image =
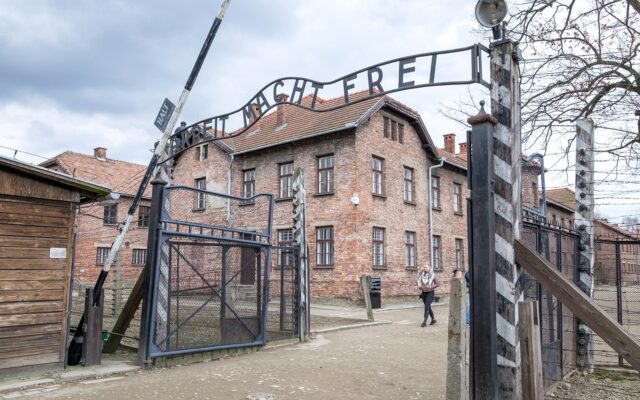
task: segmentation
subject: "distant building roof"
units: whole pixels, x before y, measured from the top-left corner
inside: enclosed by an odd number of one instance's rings
[[[563,207],[567,209],[572,212],[575,210],[575,193],[572,189],[566,188],[559,188],[557,189],[547,189],[545,193],[547,202]]]
[[[91,181],[110,188],[112,192],[118,193],[123,195],[132,196],[136,193],[140,182],[146,170],[146,166],[128,162],[106,158],[106,149],[104,149],[104,157],[98,157],[94,150],[94,155],[89,155],[68,151],[63,152],[40,164],[44,167],[61,171],[73,177]],[[151,197],[151,190],[148,186],[144,196]]]
[[[62,172],[52,170],[39,166],[23,162],[18,160],[0,156],[0,166],[9,169],[41,179],[76,190],[86,199],[94,199],[98,197],[104,196],[110,193],[109,188],[103,186],[89,181],[75,178]]]
[[[281,105],[280,111],[283,116],[283,123],[278,126],[277,110],[264,116],[254,125],[253,129],[234,138],[224,140],[224,144],[235,154],[241,154],[300,140],[355,128],[369,119],[373,113],[383,108],[391,110],[406,117],[418,133],[425,148],[433,157],[437,156],[436,149],[420,116],[416,111],[387,95],[371,98],[330,111],[311,111],[293,105],[285,104]],[[342,98],[331,99],[327,100],[318,98],[316,102],[317,109],[329,108],[343,103]],[[368,95],[365,91],[350,95],[350,99],[356,100]],[[313,98],[309,95],[300,100],[302,104],[309,106]]]
[[[637,240],[640,239],[637,233],[630,232],[620,228],[619,227],[609,223],[606,219],[596,219],[595,222],[598,225],[600,225],[611,233],[608,235],[601,235],[598,237],[604,238],[611,237],[629,239]]]

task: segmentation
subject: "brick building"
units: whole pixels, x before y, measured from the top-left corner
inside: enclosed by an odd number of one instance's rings
[[[75,254],[74,281],[89,284],[94,283],[109,253],[110,247],[118,232],[118,226],[123,222],[146,169],[143,165],[120,161],[107,158],[107,148],[97,147],[92,156],[68,151],[60,154],[42,163],[41,166],[63,172],[74,177],[97,183],[111,189],[112,193],[119,193],[119,198],[106,204],[94,203],[80,206],[76,221],[77,236]],[[113,280],[116,276],[124,281],[135,281],[145,263],[146,255],[148,216],[150,204],[150,191],[147,191],[137,211],[137,217],[132,223],[120,253],[118,262],[108,279]]]
[[[595,275],[596,283],[615,284],[616,278],[616,245],[619,249],[620,265],[620,271],[623,285],[640,285],[640,238],[637,234],[621,229],[616,224],[611,224],[606,219],[602,220],[596,220],[595,227],[595,232],[596,238],[603,240],[596,243]]]
[[[594,227],[595,249],[594,271],[596,283],[614,284],[616,277],[616,241],[619,241],[621,272],[623,284],[640,284],[640,244],[636,241],[640,239],[632,233],[619,228],[616,224],[611,224],[605,219],[596,219]],[[547,218],[549,222],[560,227],[574,228],[575,192],[568,188],[546,190],[547,208]]]
[[[467,200],[470,196],[467,181],[467,146],[465,142],[459,144],[459,152],[456,153],[456,137],[454,133],[444,134],[444,148],[437,150],[443,161],[441,168],[432,169],[432,187],[431,191],[433,200],[432,214],[433,218],[434,254],[436,260],[441,260],[441,264],[464,270],[468,270],[467,246],[468,248],[467,219],[466,214]]]
[[[568,188],[560,188],[556,189],[550,189],[546,191],[547,211],[547,217],[550,223],[557,226],[575,229],[574,225],[575,211],[575,192]]]
[[[433,170],[434,210],[435,266],[444,284],[440,293],[448,292],[448,280],[456,264],[465,265],[466,256],[466,158],[454,155],[455,135],[451,135],[445,152],[435,147],[418,113],[387,95],[331,111],[316,113],[293,106],[282,105],[259,121],[251,131],[233,139],[203,144],[188,150],[177,159],[172,174],[172,183],[198,187],[243,197],[259,193],[273,193],[276,199],[274,214],[274,243],[285,244],[292,242],[292,221],[291,176],[295,167],[305,170],[307,201],[307,233],[310,252],[310,271],[311,293],[314,298],[332,298],[355,299],[363,297],[357,280],[363,273],[381,277],[383,297],[417,295],[416,280],[418,268],[428,262],[430,255],[428,208],[429,201],[428,170],[442,156],[444,160],[443,166]],[[328,108],[333,100],[319,100]],[[301,100],[309,103],[310,96]]]

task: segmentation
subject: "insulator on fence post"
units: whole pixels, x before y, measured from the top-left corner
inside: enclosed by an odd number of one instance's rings
[[[592,296],[593,284],[594,248],[593,228],[594,224],[593,199],[593,139],[594,125],[592,119],[582,119],[577,121],[576,126],[577,131],[576,138],[576,174],[575,179],[576,185],[574,222],[579,234],[579,247],[580,253],[577,268],[579,273],[578,286],[587,296]],[[579,323],[577,353],[579,360],[578,364],[581,369],[590,371],[593,367],[592,340],[590,329],[580,321]]]

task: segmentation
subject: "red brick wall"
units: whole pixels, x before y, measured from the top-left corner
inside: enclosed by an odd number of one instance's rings
[[[257,153],[236,156],[232,181],[232,194],[240,196],[242,192],[242,171],[249,169],[256,169],[256,193],[273,193],[276,198],[273,226],[274,242],[277,242],[277,229],[288,229],[292,227],[293,209],[292,200],[278,200],[279,178],[278,165],[282,163],[293,162],[295,168],[302,168],[305,172],[305,183],[307,207],[307,235],[310,252],[309,256],[311,293],[313,297],[332,298],[353,298],[357,296],[357,278],[356,269],[357,239],[354,234],[357,222],[356,207],[351,204],[351,197],[354,192],[355,166],[355,135],[352,131],[334,134],[329,138],[310,139],[261,151]],[[333,226],[334,240],[334,267],[316,267],[316,229],[320,226]],[[317,157],[333,153],[334,159],[334,195],[317,195]]]
[[[77,221],[77,233],[74,277],[74,281],[90,284],[95,282],[102,268],[101,264],[96,266],[97,247],[110,247],[118,232],[116,225],[103,225],[104,206],[97,204],[81,205]],[[146,249],[148,232],[147,227],[138,227],[137,220],[137,210],[120,252],[120,267],[122,271],[122,280],[128,282],[136,280],[143,267],[132,265],[133,249]],[[123,222],[131,204],[132,198],[122,198],[118,200],[117,221]],[[108,281],[112,281],[115,277],[115,262],[108,276]],[[140,204],[144,206],[150,206],[150,201],[142,200]]]
[[[405,264],[405,231],[416,232],[416,264],[421,267],[429,259],[429,252],[427,206],[427,157],[417,133],[408,122],[392,115],[395,119],[404,123],[404,135],[402,144],[383,136],[383,115],[390,115],[382,111],[373,115],[369,121],[358,129],[356,146],[357,150],[357,188],[360,198],[360,203],[357,207],[358,213],[357,237],[358,251],[356,260],[356,268],[352,273],[352,280],[365,273],[381,277],[382,287],[382,297],[414,295],[418,293],[416,286],[417,268],[407,268]],[[385,228],[385,269],[373,269],[372,244],[373,227]],[[384,174],[383,189],[385,198],[372,195],[372,156],[382,158]],[[404,203],[403,191],[405,166],[414,169],[414,192],[415,204]]]
[[[417,296],[416,280],[417,268],[406,269],[404,231],[416,232],[416,259],[419,267],[429,260],[427,167],[431,164],[416,132],[408,122],[404,121],[403,144],[383,137],[383,111],[379,111],[368,121],[356,129],[282,145],[252,153],[236,155],[232,164],[231,195],[242,196],[242,171],[248,169],[256,169],[256,193],[272,193],[276,197],[273,226],[274,242],[277,242],[277,230],[292,228],[292,200],[278,200],[279,175],[278,164],[288,162],[305,170],[307,201],[307,226],[311,289],[312,298],[361,299],[363,294],[358,282],[360,275],[367,274],[382,277],[382,297]],[[466,266],[466,199],[468,195],[464,170],[443,168],[436,171],[442,176],[442,210],[434,213],[435,228],[433,233],[442,235],[444,270],[438,273],[444,285],[439,294],[448,293],[448,281],[455,264],[454,238],[463,238],[464,260]],[[193,186],[195,178],[206,177],[208,190],[226,192],[226,183],[229,164],[229,156],[210,144],[208,160],[196,161],[195,150],[191,149],[180,157],[173,173],[173,182]],[[334,265],[330,267],[316,267],[316,228],[322,226],[334,226]],[[317,196],[317,157],[329,154],[334,155],[334,180],[335,194]],[[385,228],[385,252],[386,264],[384,269],[372,269],[372,230],[374,226]],[[384,177],[385,197],[373,196],[371,188],[371,160],[373,155],[384,158]],[[406,204],[403,197],[404,166],[414,169],[414,184],[415,204]],[[454,181],[463,184],[463,215],[454,215],[452,201]],[[359,205],[352,204],[351,197],[358,195]]]
[[[522,170],[522,180],[521,182],[522,186],[521,191],[522,201],[522,205],[525,207],[531,208],[539,210],[539,205],[534,200],[540,197],[537,192],[542,189],[540,188],[538,182],[538,175],[537,173],[539,168],[535,167],[528,167],[523,165]]]

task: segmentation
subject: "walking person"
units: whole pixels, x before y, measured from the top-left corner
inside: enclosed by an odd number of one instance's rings
[[[417,282],[418,286],[421,291],[420,297],[424,304],[424,318],[421,327],[425,327],[427,324],[428,317],[431,317],[431,326],[437,322],[434,315],[431,305],[435,297],[435,289],[440,285],[428,263],[419,273]]]

